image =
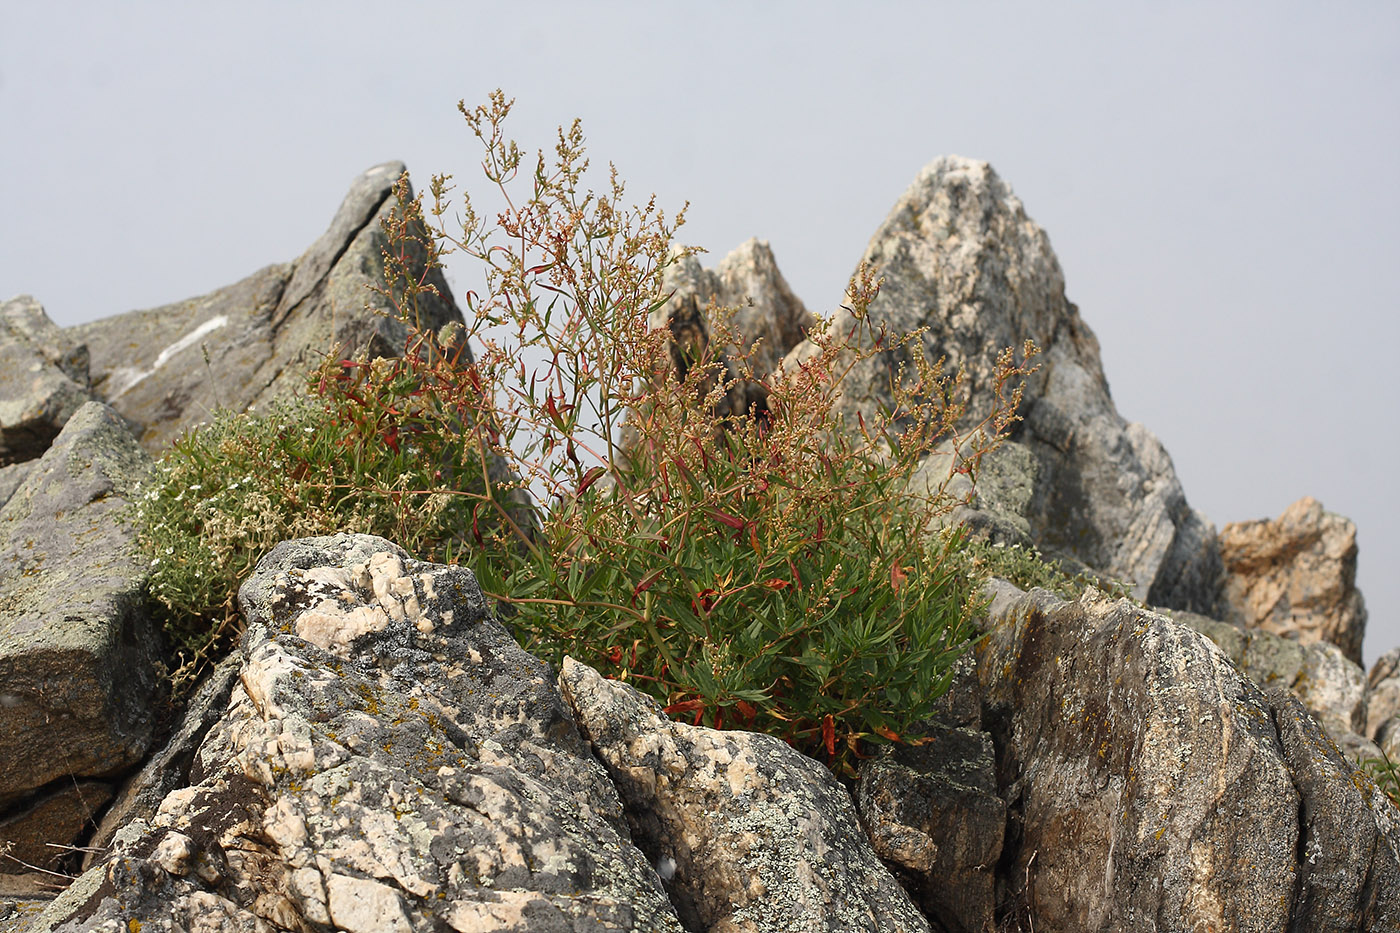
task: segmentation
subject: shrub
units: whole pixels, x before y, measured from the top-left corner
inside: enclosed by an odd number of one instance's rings
[[[714,348],[746,345],[724,322],[678,366],[647,318],[667,301],[662,281],[676,227],[653,203],[629,208],[615,169],[603,194],[582,187],[587,164],[579,123],[559,133],[553,156],[523,170],[521,150],[502,132],[510,104],[497,91],[486,106],[460,110],[485,149],[484,173],[507,206],[488,223],[466,196],[454,207],[450,175],[432,179],[433,238],[423,236],[423,205],[401,180],[383,298],[403,320],[416,323],[415,302],[428,288],[405,257],[460,251],[479,262],[485,286],[466,295],[467,333],[412,331],[401,360],[328,362],[313,384],[315,399],[261,418],[227,417],[175,447],[148,526],[155,558],[172,560],[155,594],[191,619],[216,601],[278,535],[332,529],[384,533],[420,556],[468,562],[527,648],[556,663],[568,653],[657,697],[669,712],[702,723],[764,729],[840,765],[865,742],[893,740],[932,708],[969,636],[977,602],[958,530],[938,526],[954,503],[942,490],[916,491],[909,483],[919,462],[940,442],[956,443],[969,472],[1014,418],[1032,345],[1019,365],[1009,349],[999,357],[992,414],[959,436],[963,381],[924,359],[920,332],[892,336],[872,324],[866,312],[879,287],[871,269],[858,272],[841,312],[812,330],[814,351],[804,363],[760,380],[742,353],[722,361]],[[889,409],[847,425],[835,406],[844,373],[876,352],[904,360]],[[252,463],[273,461],[290,481],[277,491],[240,482],[192,503],[179,495],[213,466],[237,478],[225,446]],[[768,405],[759,418],[736,414],[721,403],[738,379],[763,383]],[[217,562],[222,582],[189,599],[175,580]],[[216,541],[172,543],[172,538],[208,533],[207,511],[221,510],[230,533]],[[521,508],[527,492],[541,505],[538,515]],[[236,516],[277,514],[262,525]],[[462,229],[449,231],[446,218],[455,210]]]

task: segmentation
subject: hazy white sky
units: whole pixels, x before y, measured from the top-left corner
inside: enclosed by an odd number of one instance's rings
[[[234,4],[0,3],[0,298],[32,292],[61,325],[196,296],[299,253],[325,228],[353,176],[378,161],[403,158],[422,186],[435,171],[475,184],[476,149],[454,106],[502,87],[519,101],[513,127],[522,144],[549,146],[554,126],[581,116],[596,163],[615,162],[639,199],[654,191],[664,206],[692,205],[682,238],[720,256],[752,235],[768,239],[793,289],[815,310],[830,310],[878,222],[923,165],[945,152],[990,160],[1049,234],[1080,312],[1098,335],[1117,407],[1156,432],[1173,456],[1191,502],[1217,523],[1272,516],[1306,494],[1359,524],[1360,578],[1370,611],[1366,660],[1400,643],[1400,543],[1385,530],[1399,521],[1394,355],[1400,328],[1400,5],[1385,3],[1290,4],[595,3],[431,4],[245,2]]]

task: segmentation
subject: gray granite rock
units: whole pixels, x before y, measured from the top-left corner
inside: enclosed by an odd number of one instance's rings
[[[150,473],[150,461],[111,409],[91,401],[73,416],[0,513],[0,762],[0,807],[51,782],[71,783],[76,777],[112,775],[137,762],[149,744],[153,719],[148,707],[155,685],[156,638],[145,613],[142,591],[146,574],[122,512]]]
[[[395,161],[374,167],[355,180],[329,228],[298,260],[266,267],[239,282],[203,296],[158,308],[114,316],[70,329],[69,334],[89,347],[93,391],[135,425],[140,441],[150,451],[159,451],[184,430],[206,420],[217,406],[241,411],[305,389],[306,380],[331,350],[389,356],[402,351],[407,333],[402,321],[385,313],[388,301],[373,290],[385,288],[383,251],[388,242],[379,224],[398,203],[390,192],[405,166]],[[462,319],[439,269],[427,276],[440,297],[424,299],[417,313],[424,326],[434,328]],[[421,266],[423,250],[411,251]]]
[[[652,699],[566,657],[559,685],[621,794],[638,843],[657,866],[687,929],[720,933],[766,933],[780,931],[929,931],[928,923],[878,859],[865,838],[849,794],[827,769],[771,736],[736,731],[721,731],[671,722]]]
[[[1001,922],[1032,922],[1036,929],[1115,930],[1205,929],[1260,930],[1361,929],[1346,923],[1372,921],[1375,929],[1396,929],[1392,880],[1398,846],[1394,815],[1365,778],[1354,773],[1301,708],[1261,692],[1212,641],[1168,619],[1090,591],[1076,603],[1066,603],[1038,590],[1026,595],[1000,582],[994,588],[990,634],[977,659],[984,692],[984,722],[995,738],[999,785],[1009,808],[1010,827],[1001,863]],[[1309,749],[1333,749],[1323,762]],[[1323,857],[1308,841],[1333,849]],[[1319,893],[1334,878],[1334,893]]]
[[[519,648],[490,614],[473,576],[466,569],[419,563],[382,538],[342,535],[282,543],[269,554],[239,592],[248,629],[242,647],[243,667],[225,714],[207,735],[190,770],[191,785],[168,794],[151,820],[135,819],[115,835],[110,853],[44,914],[43,930],[127,929],[138,919],[145,930],[532,931],[682,931],[654,870],[629,839],[621,802],[556,690],[548,667]]]
[[[86,347],[65,335],[48,317],[39,303],[28,294],[0,303],[0,467],[29,461],[41,456],[74,412],[91,398],[88,388],[88,363]],[[5,478],[0,477],[0,503],[7,499]]]
[[[1034,455],[1035,468],[1011,464],[1026,477],[1007,488],[1033,483],[1034,495],[988,495],[1007,527],[1024,527],[1041,550],[1066,554],[1106,577],[1128,581],[1137,597],[1158,605],[1213,613],[1220,565],[1213,526],[1189,506],[1166,450],[1144,426],[1126,423],[1112,403],[1094,334],[1065,295],[1064,277],[1045,232],[1028,217],[1021,203],[987,163],[949,156],[929,164],[895,204],[863,256],[884,279],[870,310],[871,321],[901,335],[926,327],[922,350],[930,361],[946,358],[949,371],[965,368],[970,404],[965,423],[976,423],[988,411],[995,356],[1004,347],[1019,348],[1028,337],[1042,349],[1041,368],[1027,383],[1020,423],[1012,438]],[[856,367],[844,385],[841,407],[850,420],[891,401],[889,387],[905,358],[889,350]],[[813,356],[813,345],[806,341],[791,351],[785,369]],[[946,467],[923,478],[936,486],[948,477]],[[849,313],[838,312],[831,326],[849,327]]]

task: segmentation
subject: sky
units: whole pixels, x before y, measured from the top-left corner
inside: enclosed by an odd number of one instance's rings
[[[1104,367],[1120,413],[1154,430],[1171,454],[1191,504],[1217,524],[1274,516],[1306,494],[1358,524],[1359,579],[1369,610],[1366,663],[1400,642],[1400,541],[1385,530],[1398,522],[1395,350],[1400,338],[1400,5],[1385,3],[669,3],[265,3],[0,3],[0,299],[30,292],[62,326],[193,297],[300,254],[326,227],[353,177],[377,162],[403,159],[421,188],[435,172],[475,185],[478,154],[455,105],[480,103],[497,86],[518,100],[510,128],[528,149],[551,145],[555,127],[581,117],[595,164],[615,163],[639,200],[654,192],[663,207],[691,206],[680,239],[709,249],[711,264],[752,235],[768,240],[790,285],[813,311],[831,311],[872,233],[921,167],[944,153],[989,160],[1049,235],[1065,273],[1068,295],[1100,339]]]

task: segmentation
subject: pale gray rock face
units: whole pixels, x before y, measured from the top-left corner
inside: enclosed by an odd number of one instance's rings
[[[1168,612],[1169,617],[1209,637],[1235,665],[1266,693],[1280,688],[1291,692],[1322,727],[1327,735],[1354,760],[1378,756],[1378,750],[1371,740],[1375,735],[1367,729],[1369,700],[1364,671],[1344,656],[1339,648],[1327,642],[1303,644],[1294,638],[1285,638],[1261,629],[1248,629],[1185,612]]]
[[[1065,603],[1040,590],[1027,594],[997,583],[987,646],[977,655],[984,696],[984,720],[997,740],[999,781],[1010,810],[1008,840],[1002,863],[1002,919],[1030,919],[1037,929],[1114,930],[1209,929],[1240,930],[1393,928],[1397,900],[1391,892],[1399,834],[1374,785],[1354,794],[1353,772],[1301,708],[1264,695],[1205,637],[1168,619],[1089,592],[1077,603]],[[1308,757],[1308,748],[1331,748],[1325,763]],[[1337,878],[1337,894],[1323,896],[1324,878]],[[1348,849],[1344,838],[1360,838],[1361,850]],[[1376,884],[1353,884],[1357,877],[1375,879]],[[1380,926],[1345,925],[1370,919]]]
[[[566,658],[559,685],[623,797],[635,838],[657,866],[688,930],[718,933],[929,930],[929,924],[881,863],[864,837],[851,797],[827,769],[771,736],[734,731],[718,731],[671,722],[651,698]]]
[[[728,308],[735,311],[730,323],[740,336],[744,349],[751,351],[750,361],[754,374],[760,378],[769,375],[790,350],[805,339],[807,330],[815,323],[815,318],[793,293],[780,271],[767,241],[750,239],[727,255],[714,269],[705,269],[694,254],[680,259],[666,271],[665,287],[674,294],[671,301],[654,311],[650,322],[653,329],[665,328],[670,309],[690,295],[695,296],[702,310]],[[706,320],[712,325],[715,316],[709,315]]]
[[[1325,511],[1318,501],[1307,496],[1292,505],[1277,519],[1226,524],[1219,537],[1225,573],[1221,600],[1226,619],[1236,624],[1280,634],[1293,633],[1303,644],[1324,641],[1338,646],[1349,659],[1360,665],[1366,618],[1364,602],[1355,582],[1357,553],[1356,526],[1347,518]]]
[[[1019,349],[1028,337],[1042,349],[1041,368],[1027,383],[1022,412],[1025,419],[1011,437],[1034,455],[1034,464],[1009,462],[1023,477],[1002,476],[1001,489],[1033,484],[1034,493],[1001,520],[1024,527],[1043,550],[1065,553],[1103,575],[1129,582],[1138,597],[1155,604],[1212,613],[1219,568],[1213,526],[1189,506],[1165,449],[1145,427],[1128,423],[1116,412],[1102,368],[1097,339],[1065,295],[1064,277],[1045,232],[1028,217],[1021,203],[987,163],[947,156],[927,166],[899,200],[872,239],[863,258],[874,265],[884,282],[870,309],[871,320],[900,335],[927,327],[922,348],[930,361],[946,358],[949,373],[965,367],[971,401],[965,424],[977,423],[989,410],[994,358],[1005,346]],[[888,351],[855,368],[845,386],[842,407],[850,421],[892,401],[889,386],[904,357]],[[783,366],[786,370],[813,356],[813,344],[806,342],[794,349]],[[849,314],[837,312],[833,327],[849,327]],[[1007,501],[987,504],[1006,514]]]
[[[0,763],[0,810],[5,821],[0,837],[16,838],[26,833],[21,815],[28,811],[25,794],[52,800],[51,791],[71,789],[83,777],[106,777],[134,764],[148,748],[153,722],[148,708],[155,686],[156,638],[145,612],[142,591],[146,574],[135,546],[133,531],[121,519],[122,510],[135,498],[152,465],[113,411],[94,401],[74,413],[43,457],[34,463],[23,485],[0,511]],[[110,797],[110,789],[83,795],[83,799]],[[71,835],[42,840],[59,844],[73,842]],[[83,806],[81,798],[64,812],[76,813]]]
[[[405,166],[394,161],[374,167],[356,179],[328,229],[298,260],[266,267],[239,282],[209,294],[155,309],[127,313],[71,328],[68,334],[89,346],[93,391],[134,424],[143,447],[157,452],[185,430],[208,419],[217,407],[241,410],[265,404],[274,398],[304,391],[306,380],[331,349],[391,356],[401,352],[408,332],[400,321],[383,313],[389,301],[372,290],[385,287],[383,248],[388,244],[379,224],[396,204],[390,190]],[[462,319],[439,269],[427,278],[439,291],[439,298],[427,298],[417,312],[423,326],[433,328]]]
[[[419,563],[382,538],[342,535],[282,543],[267,556],[239,593],[248,628],[242,648],[244,665],[225,714],[208,733],[190,770],[191,785],[168,794],[151,820],[136,819],[115,836],[112,852],[45,914],[46,929],[124,929],[135,918],[148,930],[252,930],[441,931],[682,931],[656,873],[628,838],[621,802],[557,692],[550,668],[520,649],[490,614],[473,576],[466,569]]]
[[[91,398],[88,388],[88,354],[85,346],[66,336],[48,317],[40,304],[28,294],[0,303],[0,467],[32,460],[42,455],[70,417]],[[9,497],[4,492],[5,480],[0,477],[0,504]]]
[[[1369,673],[1367,679],[1367,723],[1365,734],[1375,741],[1383,728],[1400,713],[1400,648],[1395,648],[1380,657]]]

